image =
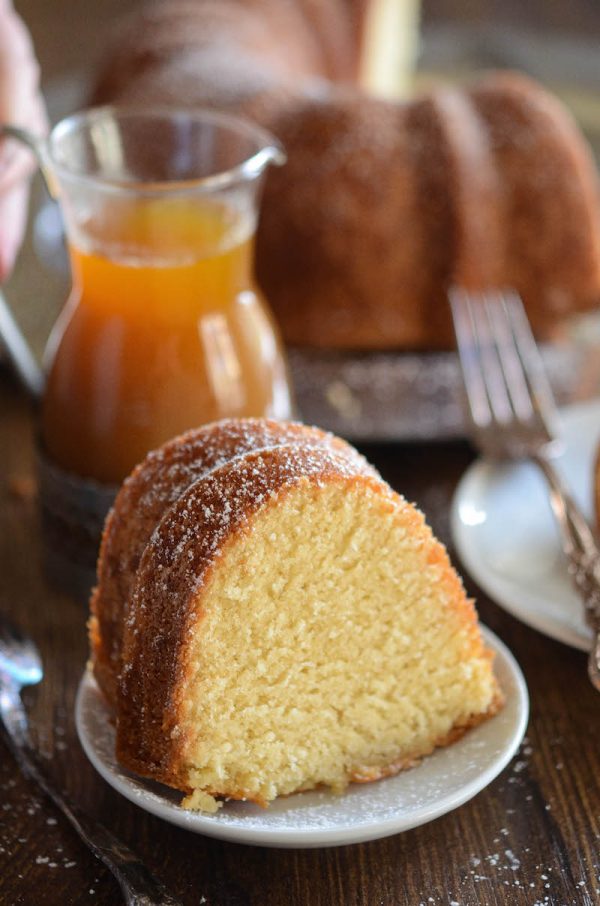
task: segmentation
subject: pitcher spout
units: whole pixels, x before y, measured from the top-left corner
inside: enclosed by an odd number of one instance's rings
[[[255,172],[260,173],[269,165],[280,166],[284,165],[287,160],[287,156],[283,147],[273,136],[269,136],[270,142],[261,149],[248,163],[252,163]]]

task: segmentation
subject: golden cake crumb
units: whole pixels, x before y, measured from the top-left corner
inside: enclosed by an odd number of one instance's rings
[[[198,811],[213,814],[217,813],[219,809],[223,807],[223,802],[214,798],[213,796],[199,789],[195,789],[191,794],[183,798],[181,805],[185,810]]]

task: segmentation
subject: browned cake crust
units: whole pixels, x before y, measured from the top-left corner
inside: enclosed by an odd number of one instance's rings
[[[528,78],[508,73],[494,73],[463,90],[438,89],[405,105],[385,103],[366,96],[354,86],[364,2],[345,4],[338,0],[161,0],[125,23],[99,80],[94,101],[216,107],[253,118],[279,136],[288,151],[288,165],[268,176],[257,246],[257,273],[290,344],[346,348],[447,348],[454,343],[445,292],[456,279],[470,286],[514,286],[520,291],[537,332],[545,336],[568,313],[587,310],[600,302],[600,231],[597,178],[591,156],[575,124],[559,103]]]
[[[177,754],[185,740],[176,730],[185,679],[180,673],[180,665],[186,662],[185,650],[190,641],[188,630],[194,623],[198,593],[216,567],[225,545],[234,543],[251,516],[269,497],[288,487],[312,480],[326,481],[342,475],[351,480],[361,480],[360,471],[346,460],[325,449],[311,449],[293,445],[284,445],[238,457],[190,486],[168,510],[145,548],[138,570],[123,642],[123,664],[118,693],[117,754],[121,763],[135,771],[187,790],[186,781],[179,773]],[[157,709],[156,701],[166,704]]]
[[[117,698],[117,756],[124,767],[191,793],[184,757],[187,728],[181,724],[184,697],[193,674],[187,653],[201,619],[202,593],[227,549],[249,530],[251,517],[260,507],[277,505],[288,490],[300,486],[324,486],[331,482],[371,489],[378,497],[382,514],[395,508],[398,497],[387,485],[356,462],[324,446],[309,448],[290,443],[237,457],[192,484],[166,512],[145,549],[139,565],[123,641],[123,664]],[[472,651],[480,656],[484,651],[472,602],[465,597],[460,581],[450,565],[444,548],[438,543],[428,553],[443,570],[444,582],[454,606],[463,611]],[[503,701],[499,690],[487,712],[463,721],[425,751],[417,751],[380,769],[356,770],[350,778],[362,783],[387,776],[412,765],[436,745],[447,744],[460,736],[467,728],[494,714]],[[413,510],[409,530],[421,534],[425,544],[431,537],[420,512]],[[247,790],[240,790],[231,797],[248,798]]]
[[[278,422],[266,419],[235,419],[211,424],[189,432],[149,454],[124,483],[106,522],[98,562],[98,581],[91,600],[90,637],[94,674],[106,697],[114,704],[116,697],[117,680],[121,665],[122,634],[137,570],[145,546],[166,510],[193,483],[208,472],[249,451],[292,442],[302,447],[324,447],[333,451],[339,457],[354,463],[358,471],[374,475],[378,474],[353,448],[332,434],[296,423]]]
[[[573,311],[592,308],[600,302],[600,240],[599,223],[600,197],[595,169],[590,150],[580,137],[575,123],[559,101],[527,78],[513,73],[498,73],[470,89],[470,95],[474,107],[482,120],[499,176],[502,199],[497,201],[496,209],[504,216],[506,227],[502,232],[503,248],[498,257],[505,284],[516,287],[527,302],[529,318],[538,334],[547,334],[550,327]]]

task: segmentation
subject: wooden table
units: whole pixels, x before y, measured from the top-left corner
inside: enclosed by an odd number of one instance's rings
[[[134,847],[184,904],[206,903],[210,906],[414,906],[436,904],[531,906],[586,906],[600,902],[600,700],[587,681],[585,656],[530,630],[500,610],[466,580],[470,591],[477,597],[481,618],[509,645],[524,670],[531,694],[531,721],[524,746],[503,774],[471,802],[430,824],[384,840],[333,849],[287,851],[228,844],[187,833],[150,816],[114,793],[87,762],[76,737],[73,715],[74,696],[86,659],[86,602],[69,599],[47,586],[40,565],[40,535],[32,491],[34,413],[6,371],[0,371],[0,608],[18,620],[40,645],[47,673],[41,686],[27,695],[33,726],[48,774],[74,798]],[[0,904],[38,906],[60,904],[119,904],[119,891],[110,874],[90,855],[59,814],[20,775],[4,744],[0,744]],[[474,455],[466,443],[373,447],[364,450],[392,485],[422,506],[439,536],[449,544],[447,515],[453,488]]]

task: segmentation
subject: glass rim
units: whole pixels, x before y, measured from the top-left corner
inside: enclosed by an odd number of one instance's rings
[[[266,130],[243,117],[204,108],[173,108],[164,106],[103,105],[80,110],[63,118],[53,127],[44,143],[48,169],[60,179],[64,178],[103,191],[125,194],[160,196],[190,192],[206,193],[226,189],[242,182],[248,182],[260,176],[268,164],[282,165],[286,160],[286,154],[279,140]],[[257,150],[238,164],[225,170],[218,170],[206,176],[181,179],[152,181],[106,177],[100,174],[89,174],[74,169],[57,159],[57,142],[66,138],[68,133],[84,125],[89,125],[106,117],[136,120],[158,118],[202,122],[224,128],[253,139],[257,146]]]

